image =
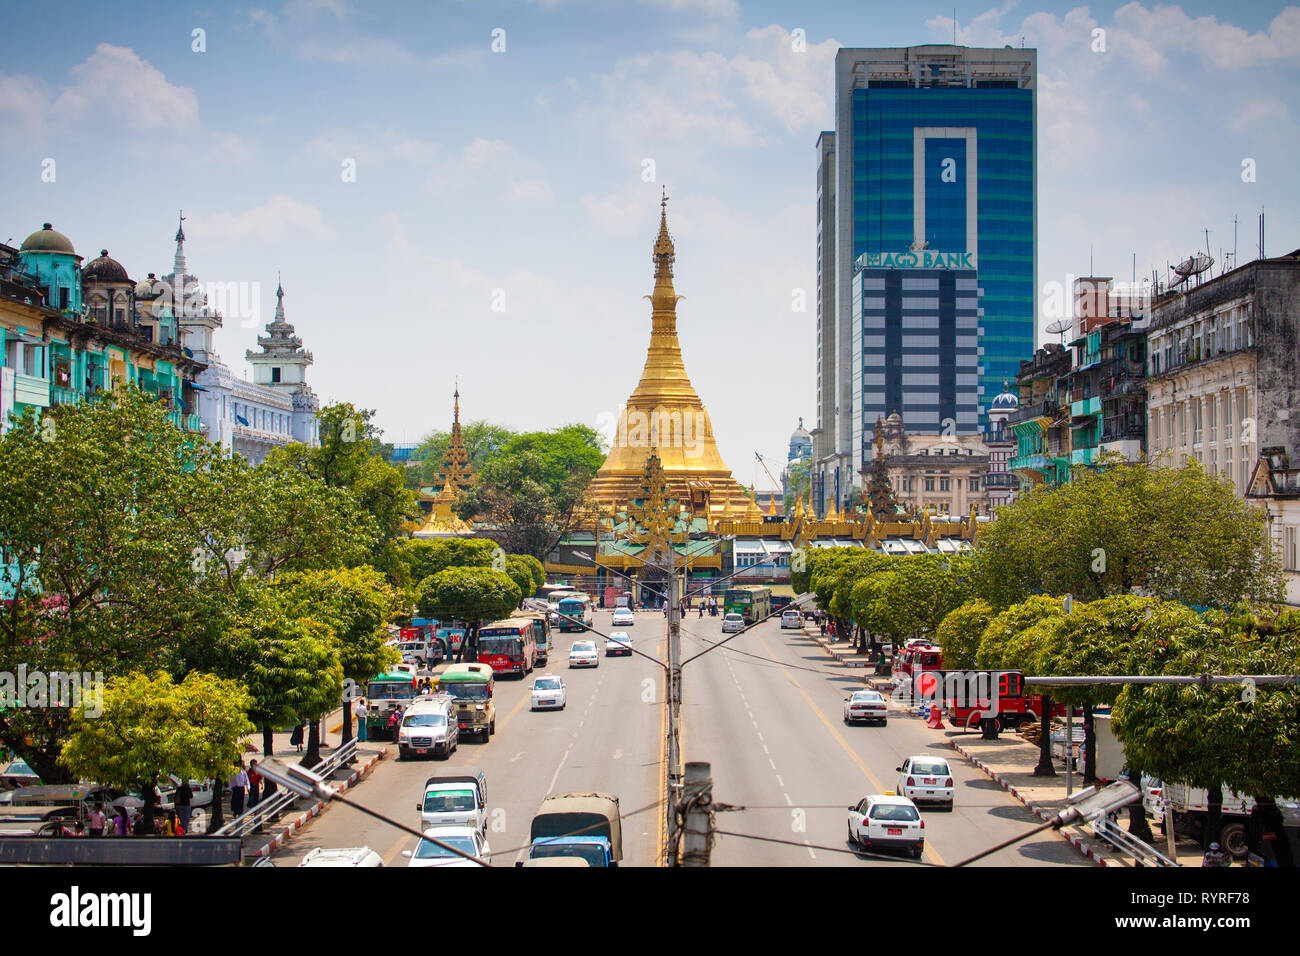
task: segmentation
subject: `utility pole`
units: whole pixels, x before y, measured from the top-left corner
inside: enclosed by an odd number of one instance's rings
[[[680,790],[682,783],[680,744],[680,709],[682,697],[680,638],[680,586],[675,567],[675,553],[670,539],[667,552],[669,569],[667,635],[668,691],[669,725],[667,746],[668,750],[668,812],[673,813],[674,797]]]
[[[680,812],[684,815],[684,845],[680,864],[685,867],[709,867],[714,825],[714,814],[711,801],[712,795],[711,764],[705,762],[691,762],[686,765]]]

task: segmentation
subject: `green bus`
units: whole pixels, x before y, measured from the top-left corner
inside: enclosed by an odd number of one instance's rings
[[[366,718],[367,739],[372,740],[381,739],[388,731],[388,718],[398,706],[404,708],[418,696],[415,679],[411,673],[401,672],[376,674],[367,684],[366,694],[367,703]]]
[[[763,620],[771,615],[771,588],[764,586],[742,586],[725,590],[724,595],[724,613],[736,613],[741,614],[746,624],[750,625]]]

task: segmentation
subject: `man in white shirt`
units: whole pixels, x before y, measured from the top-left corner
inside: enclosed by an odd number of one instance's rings
[[[232,816],[238,817],[244,811],[245,797],[249,783],[249,779],[241,761],[236,772],[231,775],[228,782],[231,795],[231,802]]]
[[[366,727],[366,721],[367,703],[364,697],[358,697],[353,703],[352,712],[357,724],[356,733],[356,738],[358,742],[364,742],[367,740]]]

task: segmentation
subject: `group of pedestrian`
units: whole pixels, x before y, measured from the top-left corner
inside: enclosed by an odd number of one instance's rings
[[[154,815],[152,828],[148,828],[142,808],[129,808],[123,804],[112,806],[113,814],[111,818],[106,814],[102,803],[96,802],[84,823],[80,820],[62,825],[59,835],[66,837],[143,836],[148,835],[176,837],[183,836],[189,831],[189,805],[185,803],[183,817],[176,808],[167,810],[165,815]]]
[[[230,792],[232,815],[237,817],[244,812],[246,806],[250,809],[258,804],[263,797],[262,790],[263,779],[257,770],[257,762],[254,758],[246,770],[241,762],[228,781],[228,788]],[[273,782],[266,780],[266,795],[270,794],[274,788]]]

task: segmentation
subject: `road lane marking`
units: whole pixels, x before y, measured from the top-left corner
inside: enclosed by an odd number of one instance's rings
[[[784,788],[784,784],[781,775],[777,774],[776,778],[780,787]],[[788,796],[787,799],[788,801]]]
[[[795,688],[837,742],[864,774],[873,787],[875,793],[886,793],[885,787],[833,724],[816,704],[801,685],[783,664],[777,662],[778,667]],[[940,866],[947,865],[927,839],[925,847],[924,855]],[[775,657],[760,635],[755,631],[755,637],[769,659],[776,661]]]

